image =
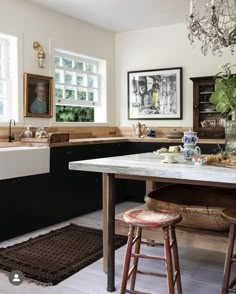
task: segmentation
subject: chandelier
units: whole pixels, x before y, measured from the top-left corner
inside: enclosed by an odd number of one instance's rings
[[[236,0],[207,0],[205,7],[205,14],[203,15],[196,10],[196,0],[190,0],[190,11],[187,15],[187,25],[189,32],[188,37],[192,47],[195,47],[195,41],[198,40],[201,42],[201,52],[206,56],[210,50],[213,55],[222,56],[224,48],[229,47],[232,54],[234,54],[236,41]]]

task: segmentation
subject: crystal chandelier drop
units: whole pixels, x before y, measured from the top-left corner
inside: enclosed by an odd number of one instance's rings
[[[236,41],[236,0],[207,0],[205,7],[205,14],[201,15],[196,9],[196,0],[190,0],[190,11],[187,15],[187,25],[189,32],[188,37],[190,42],[193,47],[195,47],[195,39],[199,40],[201,43],[201,51],[205,56],[210,51],[214,55],[222,56],[224,48],[229,47],[232,54],[234,54]]]

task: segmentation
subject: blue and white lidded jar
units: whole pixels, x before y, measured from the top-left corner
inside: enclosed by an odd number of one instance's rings
[[[191,127],[189,130],[190,131],[184,132],[184,136],[182,137],[182,141],[184,144],[185,145],[196,145],[198,142],[197,132],[192,131]]]

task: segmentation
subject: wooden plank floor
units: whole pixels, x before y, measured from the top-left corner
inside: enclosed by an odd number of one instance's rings
[[[220,294],[224,258],[224,254],[219,252],[188,248],[179,248],[181,270],[183,289],[183,293],[188,294]],[[103,294],[107,293],[105,289],[106,287],[106,276],[102,270],[102,259],[96,262],[67,279],[58,285],[53,287],[44,287],[36,285],[32,283],[25,282],[19,286],[12,286],[8,281],[8,277],[0,272],[0,294]],[[49,232],[51,230],[65,225],[71,222],[91,227],[102,228],[102,211],[98,211],[93,213],[50,227],[22,236],[0,243],[0,247],[4,247],[27,240],[30,237],[34,237],[40,234]],[[167,294],[166,285],[166,280],[153,277],[138,276],[137,281],[137,290],[141,290],[147,292],[162,294]],[[116,285],[117,289],[116,294],[119,293],[119,289],[125,246],[116,251]],[[159,265],[155,261],[145,260],[140,262],[140,267],[145,270],[155,269],[160,270],[164,270],[163,265]],[[138,206],[135,202],[125,202],[116,206],[116,212],[119,213],[130,208]],[[161,254],[162,249],[143,246],[143,252],[154,254],[156,253]],[[236,276],[236,267],[234,267],[234,273]]]

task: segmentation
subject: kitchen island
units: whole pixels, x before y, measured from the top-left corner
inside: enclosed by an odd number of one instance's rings
[[[104,222],[104,228],[103,232],[104,236],[104,269],[107,270],[108,275],[107,279],[107,290],[111,292],[115,290],[114,283],[114,236],[114,224],[115,214],[114,210],[115,202],[115,180],[118,178],[142,180],[146,180],[146,192],[152,191],[155,187],[155,183],[159,181],[173,183],[183,183],[193,185],[199,185],[214,186],[228,188],[236,188],[236,169],[230,169],[212,166],[194,166],[192,162],[185,162],[182,158],[178,158],[179,163],[175,164],[165,164],[161,163],[162,157],[151,153],[144,153],[140,154],[137,154],[87,160],[74,162],[70,162],[69,167],[72,170],[92,172],[99,172],[103,174],[103,200]]]

